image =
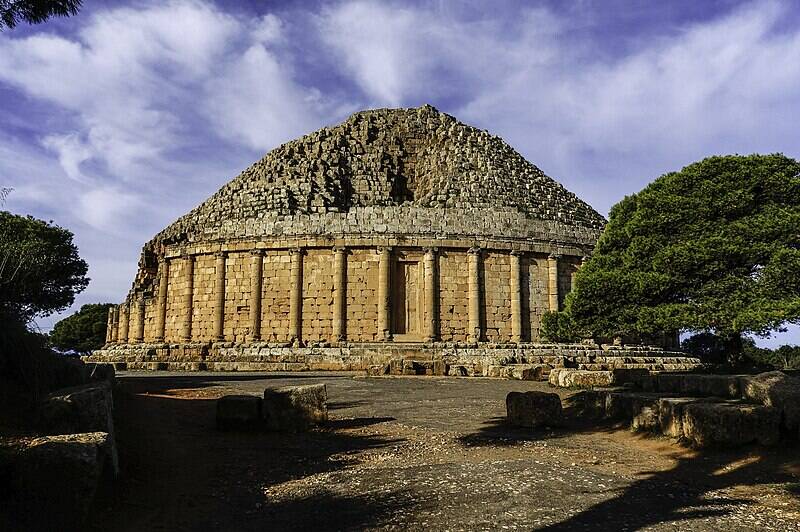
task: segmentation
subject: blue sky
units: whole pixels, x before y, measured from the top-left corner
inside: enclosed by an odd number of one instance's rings
[[[89,263],[92,282],[76,303],[122,300],[133,279],[141,246],[156,232],[213,193],[221,185],[279,143],[341,120],[359,108],[431,105],[499,136],[605,215],[615,202],[662,174],[711,154],[777,152],[800,158],[800,8],[791,1],[651,1],[593,0],[525,2],[277,2],[247,1],[88,2],[78,16],[0,32],[0,186],[14,187],[5,208],[51,220],[74,231],[81,254]],[[767,343],[800,342],[796,329]],[[53,323],[50,318],[39,320],[44,330]]]

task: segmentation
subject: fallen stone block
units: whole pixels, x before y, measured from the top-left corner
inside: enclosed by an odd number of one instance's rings
[[[568,387],[567,380],[567,375],[574,370],[566,368],[553,368],[550,372],[548,377],[548,381],[551,386],[556,387]]]
[[[108,434],[107,438],[110,444],[114,473],[118,473],[118,462],[114,434],[113,411],[113,401],[111,387],[109,381],[99,381],[80,386],[59,390],[50,394],[44,398],[39,409],[39,424],[43,432],[51,435],[102,432]]]
[[[511,369],[509,377],[510,378],[518,380],[535,381],[539,381],[544,380],[544,374],[546,367],[549,371],[549,367],[542,364],[518,364],[509,366]]]
[[[603,419],[606,417],[605,411],[607,391],[595,390],[582,390],[564,399],[563,404],[564,415],[582,421],[586,421],[590,420],[595,421]]]
[[[659,429],[663,435],[680,439],[684,437],[683,428],[683,421],[684,409],[686,405],[701,401],[703,399],[679,397],[671,397],[667,398],[662,398],[658,400]]]
[[[58,435],[35,438],[13,453],[8,453],[3,469],[9,473],[5,488],[11,495],[11,500],[4,504],[3,513],[8,511],[19,530],[81,530],[90,512],[98,487],[102,481],[111,477],[113,470],[111,447],[107,434],[102,432]]]
[[[729,375],[672,374],[659,374],[657,378],[657,388],[659,392],[694,397],[709,397],[736,398],[740,397],[740,377]]]
[[[416,360],[404,359],[402,362],[402,375],[434,375],[437,368],[434,361],[430,360]]]
[[[390,367],[387,363],[383,365],[371,365],[367,368],[366,372],[368,376],[381,376],[385,375],[389,373]]]
[[[448,369],[447,375],[450,376],[465,377],[469,375],[469,372],[467,367],[463,365],[450,365]]]
[[[534,428],[544,426],[558,426],[562,420],[562,408],[559,396],[553,393],[530,391],[528,392],[511,392],[506,396],[507,419],[510,424],[521,427]]]
[[[648,388],[652,387],[652,378],[649,370],[645,369],[616,368],[611,370],[612,376],[612,384],[617,385],[631,384],[636,386],[640,389]]]
[[[774,371],[760,374],[755,376],[744,377],[741,379],[742,395],[743,399],[774,408],[779,412],[783,428],[792,436],[800,438],[800,379],[788,375],[779,371]]]
[[[550,371],[549,383],[554,386],[567,388],[572,387],[583,388],[587,388],[609,386],[614,383],[614,375],[612,371],[592,371],[567,368],[563,369],[554,369]]]
[[[698,447],[732,447],[757,442],[763,445],[775,445],[780,437],[780,413],[774,407],[730,402],[696,402],[685,405],[682,420],[683,438]]]
[[[216,402],[216,424],[218,429],[223,430],[253,430],[261,426],[262,418],[262,400],[259,396],[243,395],[229,395],[219,398]]]
[[[658,403],[651,406],[642,406],[632,419],[631,424],[631,429],[638,432],[660,432],[659,415],[659,410]]]
[[[511,373],[511,369],[509,366],[501,365],[490,365],[486,367],[485,375],[486,377],[495,378],[510,378]]]
[[[263,414],[266,427],[270,430],[306,430],[315,424],[323,423],[328,420],[327,403],[327,393],[325,384],[290,387],[285,387],[274,389],[268,388],[264,391]]]
[[[611,391],[606,393],[606,397],[605,414],[607,419],[614,420],[631,420],[642,412],[645,407],[653,408],[657,411],[659,396],[643,392],[619,392]]]

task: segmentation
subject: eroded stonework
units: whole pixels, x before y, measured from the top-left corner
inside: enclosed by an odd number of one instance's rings
[[[164,345],[169,353],[181,352],[181,346],[216,345],[212,353],[236,352],[245,360],[260,343],[283,347],[343,347],[361,344],[432,346],[450,342],[483,349],[504,344],[531,346],[540,340],[539,323],[543,312],[560,309],[584,257],[590,253],[604,224],[603,217],[516,152],[499,138],[464,124],[428,105],[415,109],[381,109],[356,113],[339,125],[323,129],[280,146],[224,186],[210,198],[155,236],[143,249],[139,270],[126,300],[110,312],[106,354],[138,353],[136,346]]]

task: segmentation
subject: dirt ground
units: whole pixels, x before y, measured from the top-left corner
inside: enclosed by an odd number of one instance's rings
[[[115,407],[122,476],[114,492],[105,495],[89,529],[124,531],[171,530],[495,530],[800,530],[800,447],[748,448],[733,452],[689,451],[666,439],[633,434],[622,428],[573,426],[541,431],[516,430],[504,425],[505,396],[509,391],[550,390],[545,383],[500,380],[423,377],[372,378],[342,373],[262,374],[129,374],[119,376]],[[327,426],[302,434],[218,432],[214,425],[214,398],[233,393],[260,395],[266,387],[326,382],[331,420]]]

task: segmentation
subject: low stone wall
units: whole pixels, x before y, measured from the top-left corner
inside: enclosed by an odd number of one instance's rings
[[[373,374],[409,373],[403,370],[403,361],[419,362],[420,373],[447,375],[450,367],[459,367],[458,375],[473,376],[487,376],[490,367],[517,364],[544,364],[551,368],[566,367],[602,370],[621,368],[639,368],[654,371],[687,371],[700,366],[700,360],[678,352],[668,351],[653,347],[633,346],[622,348],[603,348],[578,344],[515,344],[486,347],[465,346],[454,344],[367,344],[298,348],[261,344],[212,343],[208,344],[144,344],[111,346],[84,358],[87,362],[112,363],[119,370],[229,371],[311,371],[315,370],[368,371]],[[376,366],[383,369],[375,372]]]

